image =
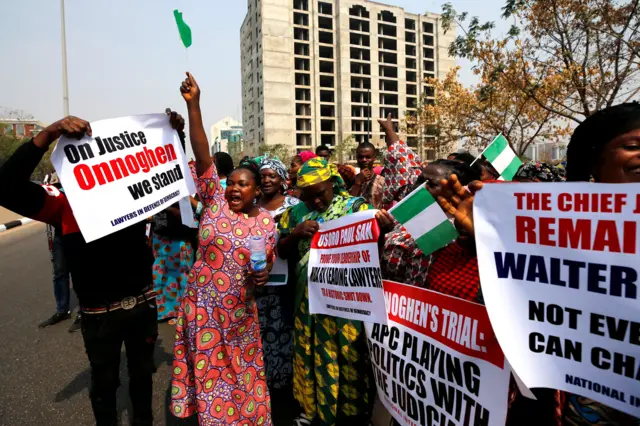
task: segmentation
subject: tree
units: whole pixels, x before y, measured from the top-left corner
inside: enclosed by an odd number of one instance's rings
[[[491,73],[489,68],[476,67],[476,73],[480,78],[480,83],[466,88],[457,78],[459,68],[452,69],[443,80],[428,79],[427,83],[433,87],[435,102],[428,99],[422,100],[415,115],[408,116],[405,120],[408,127],[417,128],[425,134],[434,137],[433,141],[428,147],[436,150],[436,158],[442,158],[455,149],[460,141],[467,150],[482,151],[499,133],[503,134],[517,155],[523,155],[532,142],[543,139],[556,140],[570,132],[566,122],[552,120],[552,114],[542,108],[533,100],[523,96],[509,84],[503,75]]]
[[[337,143],[334,148],[332,157],[336,159],[339,164],[343,164],[349,160],[357,146],[357,143],[353,135],[349,135],[340,142]]]
[[[237,141],[228,143],[228,153],[232,158],[235,165],[238,165],[240,161],[244,156],[244,152],[243,148],[244,142],[241,140]]]
[[[550,115],[552,120],[563,119],[578,123],[595,112],[608,106],[638,98],[640,91],[640,0],[506,0],[502,17],[514,21],[508,34],[503,39],[497,39],[490,33],[494,26],[491,22],[481,24],[476,16],[467,21],[468,13],[457,13],[449,3],[443,7],[443,25],[446,31],[454,23],[463,31],[450,46],[450,55],[470,59],[481,73],[500,77],[511,90],[533,101]]]
[[[259,148],[259,156],[262,156],[268,153],[270,157],[276,157],[281,160],[284,164],[288,166],[290,162],[293,155],[288,145],[282,144],[276,144],[272,145],[261,145]]]
[[[22,144],[28,140],[15,137],[11,134],[7,135],[0,135],[0,166],[5,163],[18,148]],[[50,157],[55,145],[54,143],[45,154],[40,162],[35,169],[31,176],[31,179],[42,181],[46,175],[53,171],[53,166],[50,161]]]

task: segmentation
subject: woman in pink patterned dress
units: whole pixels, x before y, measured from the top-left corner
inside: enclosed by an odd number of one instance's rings
[[[177,324],[174,352],[171,410],[176,417],[187,417],[197,413],[200,425],[271,425],[270,398],[267,389],[256,302],[250,290],[252,286],[266,284],[268,277],[268,271],[254,272],[249,270],[248,240],[250,236],[261,236],[266,238],[268,252],[270,257],[274,246],[275,227],[269,212],[254,205],[254,200],[258,194],[260,177],[257,168],[239,167],[228,176],[226,190],[222,189],[215,165],[212,163],[199,105],[199,89],[191,74],[180,89],[188,107],[191,142],[196,159],[197,188],[204,207],[200,221],[199,245],[194,266],[190,273]]]

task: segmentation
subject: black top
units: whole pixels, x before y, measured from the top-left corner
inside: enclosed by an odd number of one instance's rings
[[[144,221],[89,243],[83,238],[65,194],[53,186],[36,184],[28,180],[46,151],[29,141],[18,148],[0,169],[0,205],[19,214],[54,226],[62,231],[62,245],[76,294],[82,307],[94,308],[120,301],[126,297],[139,295],[144,289],[152,284],[152,272],[153,256],[147,242]]]

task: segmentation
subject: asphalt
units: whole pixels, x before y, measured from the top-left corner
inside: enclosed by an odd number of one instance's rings
[[[88,395],[90,379],[89,366],[80,332],[68,333],[71,320],[41,330],[36,326],[55,312],[55,303],[51,278],[52,270],[44,224],[35,222],[0,233],[0,426],[30,426],[95,425]],[[154,425],[181,426],[198,425],[195,416],[185,421],[174,417],[168,410],[174,335],[173,327],[163,322],[159,326],[159,337],[155,353],[157,372],[154,377]],[[272,416],[275,425],[291,425],[294,417],[291,391],[272,396]],[[121,425],[130,425],[128,414],[130,409],[125,355],[122,351],[120,374],[121,386],[118,391],[118,409]]]
[[[36,326],[55,312],[55,304],[51,279],[51,265],[44,228],[41,223],[32,223],[0,234],[0,425],[6,426],[29,425],[94,425],[88,394],[90,372],[80,332],[69,334],[70,320],[45,329],[40,329]],[[154,425],[178,425],[195,424],[177,420],[167,410],[167,401],[171,371],[173,336],[172,327],[165,323],[159,326],[160,334],[155,355],[158,371],[154,378]],[[118,392],[118,409],[122,425],[128,425],[129,400],[126,364],[123,353],[121,364],[121,386]]]

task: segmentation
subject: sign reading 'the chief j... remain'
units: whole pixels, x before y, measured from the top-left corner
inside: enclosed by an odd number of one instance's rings
[[[57,172],[84,238],[88,242],[101,238],[143,220],[196,191],[183,149],[176,131],[171,128],[167,114],[150,114],[91,122],[93,136],[78,140],[61,137],[50,159]]]
[[[320,224],[320,228],[312,240],[309,261],[309,309],[311,314],[322,314],[349,319],[373,322],[386,323],[386,316],[378,253],[379,226],[375,217],[377,210],[370,210],[356,213]]]
[[[640,186],[636,184],[537,183],[531,184],[486,185],[476,196],[474,212],[476,241],[482,290],[492,325],[503,350],[513,369],[528,387],[544,387],[558,389],[586,397],[623,412],[640,418],[640,340],[639,255]]]

